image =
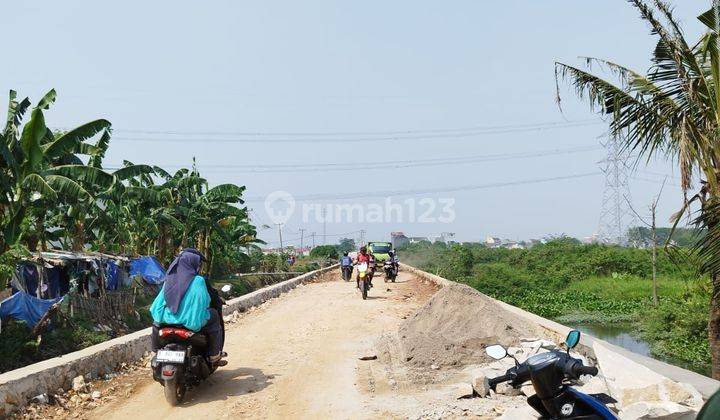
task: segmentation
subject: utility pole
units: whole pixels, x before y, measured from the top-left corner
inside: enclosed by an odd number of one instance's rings
[[[279,240],[280,248],[280,253],[284,252],[283,251],[282,234],[281,228],[282,226],[282,223],[275,223],[278,227]]]
[[[300,251],[301,257],[303,253],[304,235],[304,231],[307,229],[303,228],[300,228],[299,230],[301,234],[300,243]]]
[[[312,240],[312,248],[315,248],[315,242],[316,232],[312,232],[311,234]]]
[[[365,230],[360,230],[360,245],[361,247],[365,245]]]

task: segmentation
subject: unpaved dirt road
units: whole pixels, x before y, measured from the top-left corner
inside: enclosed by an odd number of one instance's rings
[[[360,377],[363,362],[357,359],[367,352],[376,338],[384,332],[395,330],[401,321],[429,298],[435,288],[406,273],[400,273],[397,284],[385,283],[378,277],[367,301],[362,301],[353,283],[338,282],[339,274],[332,272],[316,283],[304,285],[241,316],[237,322],[227,325],[226,350],[229,354],[229,364],[215,373],[208,381],[188,393],[187,401],[179,407],[170,408],[164,400],[162,387],[150,379],[142,380],[129,397],[122,397],[86,413],[89,418],[135,420],[143,419],[288,418],[362,418],[383,417],[382,413],[373,409],[369,402],[373,397],[367,390],[368,383]]]

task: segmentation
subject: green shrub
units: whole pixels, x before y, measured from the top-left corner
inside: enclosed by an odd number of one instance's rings
[[[323,245],[315,247],[311,250],[310,255],[311,257],[318,258],[334,259],[338,259],[339,257],[337,249],[334,245]]]

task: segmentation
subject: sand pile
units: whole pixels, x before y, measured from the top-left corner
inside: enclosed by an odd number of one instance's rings
[[[408,364],[418,367],[445,367],[484,363],[490,360],[483,352],[486,345],[500,343],[507,347],[517,345],[520,337],[541,336],[539,328],[506,311],[491,299],[468,286],[459,284],[452,284],[442,288],[422,307],[400,326],[397,338],[402,359]]]

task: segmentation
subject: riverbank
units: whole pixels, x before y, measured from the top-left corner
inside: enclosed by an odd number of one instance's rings
[[[401,252],[401,260],[470,286],[495,298],[566,325],[599,327],[620,326],[614,333],[605,335],[604,339],[632,351],[647,355],[707,375],[710,367],[710,355],[707,340],[707,328],[709,293],[706,280],[695,276],[690,267],[672,263],[666,255],[660,257],[658,285],[659,305],[654,308],[652,300],[651,266],[647,250],[595,245],[583,245],[567,238],[523,250],[491,249],[475,244],[446,246],[442,244],[414,244]]]

